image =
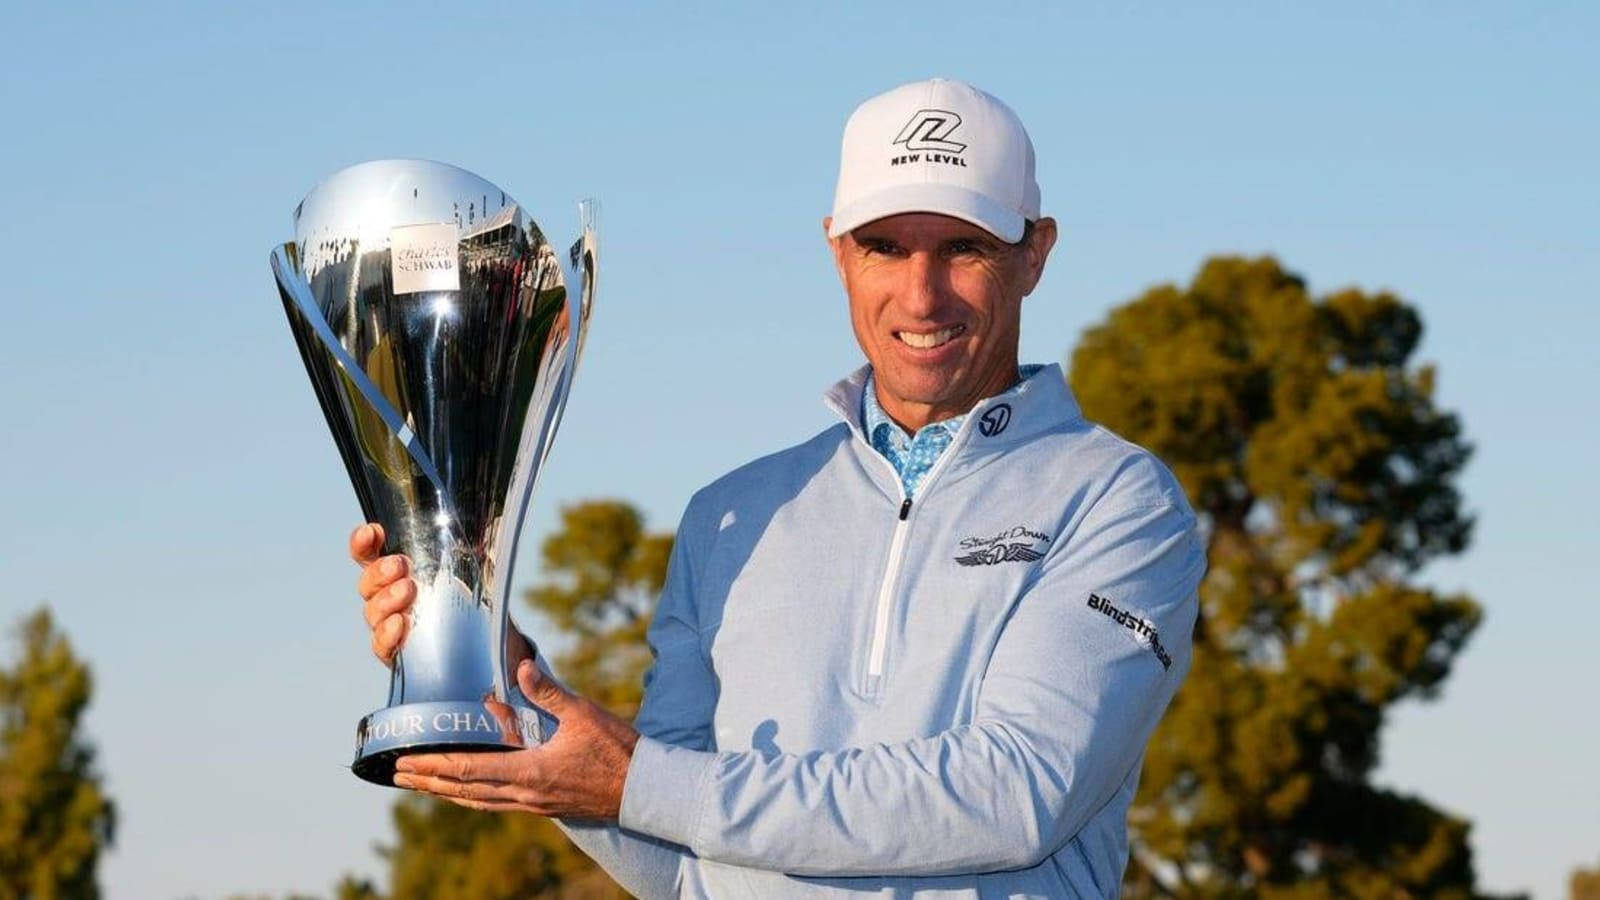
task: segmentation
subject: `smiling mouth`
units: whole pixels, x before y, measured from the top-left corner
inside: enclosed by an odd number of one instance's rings
[[[965,325],[959,324],[932,333],[918,333],[906,331],[900,331],[894,332],[894,336],[903,343],[911,347],[919,349],[930,349],[938,347],[954,339],[965,331]]]

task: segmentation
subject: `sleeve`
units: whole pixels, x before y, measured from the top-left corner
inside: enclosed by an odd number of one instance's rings
[[[624,826],[681,845],[704,859],[801,875],[947,875],[1030,867],[1058,850],[1109,801],[1142,758],[1143,747],[1188,668],[1204,554],[1193,515],[1180,499],[1090,514],[1016,603],[984,673],[973,722],[926,738],[833,751],[765,756],[754,752],[711,752],[658,740],[641,739],[629,771],[620,815]]]
[[[647,637],[655,661],[645,678],[645,693],[634,724],[644,741],[702,751],[710,746],[711,716],[716,700],[716,683],[700,649],[690,542],[697,537],[691,525],[692,502],[681,523],[669,563],[667,577]],[[680,866],[688,851],[674,842],[609,824],[571,820],[556,821],[568,838],[629,892],[642,899],[676,897]]]

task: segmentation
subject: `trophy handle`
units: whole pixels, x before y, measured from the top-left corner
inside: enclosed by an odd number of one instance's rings
[[[564,412],[566,401],[586,337],[594,290],[598,247],[598,226],[599,203],[592,197],[579,202],[580,235],[570,248],[563,263],[564,281],[567,286],[566,307],[569,329],[565,366],[562,383],[556,392],[552,419],[538,465],[534,469],[535,480],[553,444],[553,438]],[[527,497],[531,498],[533,484],[529,484]]]
[[[522,439],[524,449],[535,449],[537,453],[527,454],[532,463],[515,473],[509,494],[517,509],[526,510],[560,424],[586,336],[593,300],[598,249],[599,201],[587,198],[578,204],[580,234],[561,262],[566,290],[566,339],[559,380],[553,385],[543,416],[529,416]],[[500,570],[491,575],[494,590],[493,601],[497,609],[491,632],[492,649],[500,663],[495,667],[496,695],[534,721],[524,721],[534,742],[542,742],[554,730],[555,718],[531,703],[517,687],[514,671],[509,671],[507,649],[510,626],[509,597],[514,559],[492,560],[489,567]],[[503,519],[499,528],[510,533],[499,535],[495,546],[516,547],[525,517],[520,514]],[[542,441],[541,447],[528,448],[529,442]]]
[[[291,242],[273,249],[270,262],[285,308],[294,326],[297,318],[307,326],[352,385],[434,487],[442,508],[451,512],[451,523],[455,521],[449,495],[435,466],[413,430],[395,410],[379,388],[368,376],[357,360],[347,351],[327,322],[298,266],[298,248]],[[309,371],[314,385],[319,385],[318,394],[323,393],[315,371]],[[325,405],[337,401],[334,397],[318,396]],[[308,354],[312,348],[303,347]],[[369,519],[372,511],[366,509]]]
[[[564,266],[567,283],[579,285],[579,300],[573,319],[577,324],[578,341],[573,353],[572,365],[575,366],[587,333],[587,325],[593,299],[598,251],[598,233],[599,201],[588,197],[578,204],[580,235],[569,250],[568,258]],[[573,308],[569,297],[569,309]]]

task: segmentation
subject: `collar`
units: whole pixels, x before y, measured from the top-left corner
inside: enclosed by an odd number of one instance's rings
[[[959,442],[961,435],[972,432],[972,441],[992,445],[1025,439],[1038,433],[1081,418],[1081,412],[1068,386],[1059,364],[1021,367],[1022,381],[1002,393],[980,401],[966,414],[937,424],[955,422],[953,437]],[[870,437],[865,425],[866,399],[872,373],[870,365],[864,365],[828,389],[824,395],[825,404],[860,438],[870,447]]]
[[[867,377],[862,387],[862,419],[864,432],[870,442],[881,426],[888,426],[891,435],[905,436],[905,431],[888,416],[877,399],[875,389],[875,378],[869,365]],[[928,424],[909,437],[914,441],[918,437],[935,430],[943,431],[953,439],[965,418],[965,414]]]

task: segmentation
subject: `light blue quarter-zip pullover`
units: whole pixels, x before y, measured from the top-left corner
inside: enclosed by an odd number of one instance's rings
[[[858,420],[867,368],[838,384],[826,396],[843,421],[799,446],[750,463],[695,494],[684,515],[649,640],[656,657],[636,724],[641,734],[627,777],[618,827],[565,823],[570,836],[626,887],[642,897],[1116,897],[1127,854],[1126,819],[1146,741],[1188,668],[1204,554],[1194,516],[1173,477],[1152,455],[1083,419],[1058,367],[1049,365],[1007,393],[977,404],[909,500],[896,472],[868,443]]]

